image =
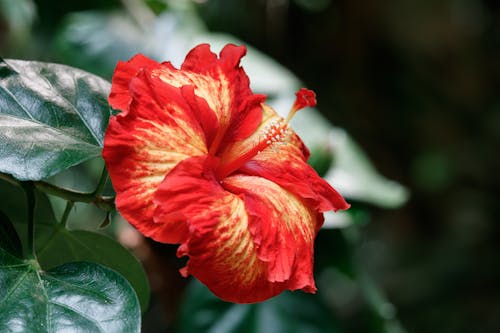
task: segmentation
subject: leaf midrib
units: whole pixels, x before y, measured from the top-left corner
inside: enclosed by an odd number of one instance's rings
[[[62,308],[66,309],[74,313],[90,322],[92,322],[99,330],[99,332],[105,332],[105,331],[98,322],[92,319],[73,308],[65,304],[51,301],[52,302],[47,302],[54,306],[58,306]]]
[[[79,316],[92,323],[99,328],[99,332],[105,332],[99,323],[99,322],[90,318],[83,313],[65,304],[59,303],[49,299],[48,294],[43,282],[45,280],[52,280],[58,282],[59,284],[69,286],[73,289],[83,291],[85,295],[91,295],[106,302],[112,302],[112,300],[90,289],[86,289],[69,282],[55,277],[49,274],[43,274],[43,279],[41,274],[41,272],[35,269],[28,264],[21,264],[13,266],[1,266],[2,268],[9,267],[21,267],[25,266],[26,270],[17,278],[15,283],[8,291],[5,297],[0,301],[0,309],[5,305],[18,288],[31,274],[35,275],[43,292],[46,308],[46,321],[48,332],[51,332],[52,323],[50,306],[59,306],[71,311]]]
[[[6,295],[2,301],[1,299],[0,306],[0,310],[7,302],[7,301],[15,291],[18,287],[26,278],[31,271],[29,270],[25,270],[21,276],[17,279],[15,284],[9,289]],[[29,266],[30,265],[24,264],[20,264],[19,267],[25,266]],[[1,266],[2,268],[5,266]]]
[[[64,131],[59,128],[55,127],[51,127],[50,125],[46,124],[35,119],[29,119],[23,118],[10,114],[1,114],[0,112],[0,116],[4,116],[13,118],[28,122],[31,122],[35,124],[39,127],[41,127],[45,129],[49,129],[59,133],[63,136],[70,138],[74,140],[79,143],[88,145],[93,147],[100,148],[100,145],[85,141],[83,139],[70,134],[69,132]],[[0,127],[2,127],[1,123]]]

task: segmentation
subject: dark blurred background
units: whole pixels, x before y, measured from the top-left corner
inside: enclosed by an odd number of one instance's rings
[[[198,0],[194,6],[210,31],[227,32],[252,45],[288,68],[318,94],[318,108],[334,125],[342,127],[358,142],[382,174],[405,185],[411,192],[410,200],[401,208],[390,210],[372,207],[370,222],[362,228],[359,259],[395,306],[401,325],[411,332],[500,332],[500,229],[499,225],[500,121],[500,2],[495,0],[400,0],[378,1],[343,0]],[[52,45],[68,13],[86,10],[106,10],[118,8],[131,1],[38,0],[28,33],[22,26],[12,33],[12,25],[4,18],[0,27],[0,52],[1,56],[68,62]],[[347,332],[365,332],[367,327],[356,323],[357,313],[343,314],[344,327]],[[158,13],[168,8],[168,2],[147,1],[149,8]],[[9,1],[1,0],[5,9]],[[172,255],[172,249],[161,250]]]
[[[403,325],[412,332],[500,332],[500,229],[499,225],[500,115],[500,2],[471,0],[410,0],[372,1],[350,0],[205,1],[199,10],[211,29],[234,33],[269,54],[293,71],[319,94],[319,110],[332,110],[325,114],[334,124],[344,127],[364,148],[381,173],[408,186],[412,196],[405,206],[396,210],[378,210],[365,230],[366,237],[377,242],[367,244],[363,258],[396,306]]]

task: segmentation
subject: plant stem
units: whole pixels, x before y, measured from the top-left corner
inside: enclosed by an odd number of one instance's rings
[[[78,202],[90,203],[94,203],[98,207],[104,210],[109,211],[114,210],[114,197],[106,196],[95,196],[94,193],[83,192],[66,189],[46,182],[41,181],[37,181],[33,183],[37,189],[48,194],[60,197],[69,201]]]
[[[7,174],[1,173],[0,174],[0,179],[4,180],[13,185],[19,185],[19,182],[13,177]]]
[[[101,195],[108,180],[109,176],[108,172],[106,167],[104,165],[102,172],[97,186],[93,193],[96,197]]]
[[[29,182],[22,182],[21,185],[25,192],[27,200],[28,216],[28,221],[27,219],[28,227],[28,233],[27,235],[28,239],[27,241],[29,253],[28,255],[27,253],[28,259],[32,259],[36,260],[35,241],[34,243],[35,233],[35,228],[34,213],[36,201],[35,198],[34,187],[32,182],[28,181]]]
[[[66,207],[61,219],[61,223],[60,221],[62,227],[66,227],[67,222],[69,215],[71,211],[74,206],[74,202],[72,201],[67,201]]]
[[[95,191],[90,193],[72,190],[60,187],[44,181],[35,181],[31,182],[35,188],[45,193],[62,198],[68,201],[89,203],[93,203],[98,207],[106,211],[111,211],[115,209],[114,202],[115,198],[112,196],[104,196],[100,195],[105,185],[108,176],[107,171],[104,170],[101,176],[101,179]],[[23,182],[17,180],[13,177],[7,174],[0,173],[0,178],[14,185],[21,185]]]

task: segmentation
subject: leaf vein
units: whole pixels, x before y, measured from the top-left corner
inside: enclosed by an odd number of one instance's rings
[[[17,288],[26,278],[30,272],[31,271],[27,270],[23,272],[23,273],[17,280],[15,284],[7,291],[6,295],[2,301],[1,299],[0,305],[0,309],[5,305],[7,301],[13,294]]]
[[[29,123],[32,122],[34,123],[33,127],[40,127],[54,131],[58,133],[63,136],[65,136],[69,138],[71,138],[80,144],[85,144],[94,147],[100,147],[90,142],[85,141],[81,138],[75,136],[59,128],[50,126],[47,124],[37,121],[36,119],[30,120],[18,117],[14,115],[10,114],[0,114],[1,117],[2,115],[18,119]],[[2,127],[9,127],[11,126],[0,125],[0,129]]]
[[[74,289],[76,289],[82,291],[87,295],[91,295],[107,303],[114,303],[113,299],[111,299],[93,290],[87,289],[77,284],[72,283],[58,278],[50,275],[46,275],[45,278],[47,280],[52,280],[64,285],[69,286]]]
[[[34,118],[24,106],[24,105],[20,103],[16,96],[8,89],[2,85],[0,85],[0,88],[10,96],[20,107],[26,114],[28,117],[34,121],[38,121]]]
[[[51,304],[54,306],[58,306],[65,309],[70,311],[80,316],[90,322],[94,323],[95,325],[99,330],[99,332],[105,332],[104,328],[100,325],[98,321],[94,320],[83,313],[78,311],[78,310],[73,308],[66,304],[60,303],[54,301],[50,301],[50,305]]]

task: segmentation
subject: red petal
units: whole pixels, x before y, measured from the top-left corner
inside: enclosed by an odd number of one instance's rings
[[[217,134],[219,127],[216,115],[209,106],[205,99],[198,97],[195,93],[195,87],[191,85],[186,85],[181,87],[182,94],[186,101],[190,106],[205,134],[206,141],[207,147],[210,147],[214,139]]]
[[[306,163],[310,153],[299,137],[289,128],[288,135],[279,142],[274,143],[253,156],[253,158],[240,166],[237,172],[245,174],[259,176],[270,180],[307,201],[320,212],[347,209],[349,206],[340,194],[318,175],[314,169]],[[265,138],[269,125],[283,119],[276,114],[274,110],[266,105],[263,105],[263,119],[257,130],[246,139],[234,142],[224,151],[221,157],[221,165],[226,165],[237,159],[248,151],[253,149]]]
[[[272,282],[281,282],[286,283],[286,288],[292,290],[301,289],[308,292],[315,292],[316,288],[313,277],[313,244],[316,233],[323,221],[323,217],[293,194],[285,190],[276,184],[266,179],[259,177],[239,175],[235,175],[224,179],[223,186],[231,192],[243,198],[249,217],[249,227],[257,246],[258,259],[268,263],[268,280]]]
[[[155,195],[155,201],[158,206],[155,220],[158,225],[181,226],[189,236],[178,249],[178,256],[186,255],[190,257],[182,275],[192,274],[202,282],[219,297],[230,302],[247,303],[262,301],[280,293],[286,289],[303,289],[310,292],[315,290],[312,274],[312,241],[318,221],[315,213],[311,211],[297,199],[270,182],[256,177],[231,177],[224,180],[223,186],[229,186],[235,194],[225,190],[214,177],[213,170],[217,161],[210,158],[194,157],[183,161],[167,175]],[[247,188],[257,189],[265,194],[250,193]],[[282,225],[283,221],[294,221],[290,227]]]
[[[222,188],[211,174],[209,161],[216,164],[217,160],[208,160],[206,156],[198,156],[189,158],[181,162],[173,169],[159,186],[154,198],[154,201],[157,206],[154,218],[156,224],[165,226],[165,230],[175,229],[182,230],[187,235],[189,228],[194,228],[190,225],[191,217],[202,220],[208,220],[213,223],[213,211],[207,211],[207,207],[213,204]],[[182,243],[186,242],[187,238],[185,237],[175,243]]]
[[[159,66],[159,63],[140,54],[138,54],[126,62],[119,61],[112,78],[112,85],[109,100],[111,106],[116,109],[123,110],[125,113],[128,109],[131,99],[129,88],[130,81],[143,69],[147,68],[151,69]]]
[[[255,95],[248,96],[240,107],[240,111],[234,115],[232,123],[233,124],[229,129],[226,135],[226,140],[237,141],[247,138],[253,133],[254,133],[262,121],[262,102],[263,104],[267,96],[255,94]]]
[[[175,242],[183,236],[172,233],[164,233],[161,225],[156,225],[153,220],[155,205],[153,201],[153,196],[158,186],[171,169],[185,158],[196,155],[203,155],[207,153],[204,134],[200,126],[193,118],[192,111],[182,96],[180,89],[169,86],[158,80],[149,78],[146,73],[141,72],[138,76],[132,79],[129,85],[131,100],[128,113],[123,113],[111,118],[105,137],[103,155],[114,186],[117,193],[116,205],[121,214],[142,233],[159,241],[168,242]]]
[[[211,52],[208,44],[201,44],[190,51],[180,70],[176,69],[169,65],[158,68],[154,73],[165,82],[176,87],[181,87],[185,85],[193,85],[196,96],[205,100],[210,108],[216,114],[218,122],[218,129],[214,139],[210,141],[212,146],[210,151],[215,153],[221,144],[250,135],[258,125],[261,111],[255,106],[265,100],[261,94],[254,98],[249,86],[249,80],[243,69],[239,65],[240,60],[247,50],[242,46],[227,45],[221,52],[220,58]]]
[[[334,188],[318,175],[314,169],[306,163],[301,150],[295,145],[288,143],[283,143],[268,148],[257,155],[239,169],[239,172],[249,175],[259,176],[267,179],[279,185],[288,191],[300,197],[319,212],[343,210],[349,208],[349,204],[344,199]]]
[[[209,44],[200,44],[192,49],[187,55],[181,67],[181,70],[186,71],[190,71],[200,73],[209,70],[217,64],[218,59],[215,53],[211,52]]]
[[[301,158],[306,161],[309,156],[309,151],[300,138],[286,127],[287,129],[285,134],[282,138],[281,142],[277,142],[266,148],[265,147],[261,149],[262,143],[268,141],[269,131],[273,124],[283,123],[283,119],[270,107],[261,103],[262,119],[257,128],[253,131],[251,135],[243,139],[231,142],[225,148],[220,154],[221,158],[221,164],[219,167],[220,174],[228,175],[246,163],[256,155],[267,150],[278,151],[283,144],[286,143],[296,147]],[[232,172],[222,172],[221,170],[229,169]],[[284,165],[286,165],[286,161],[283,161]]]

